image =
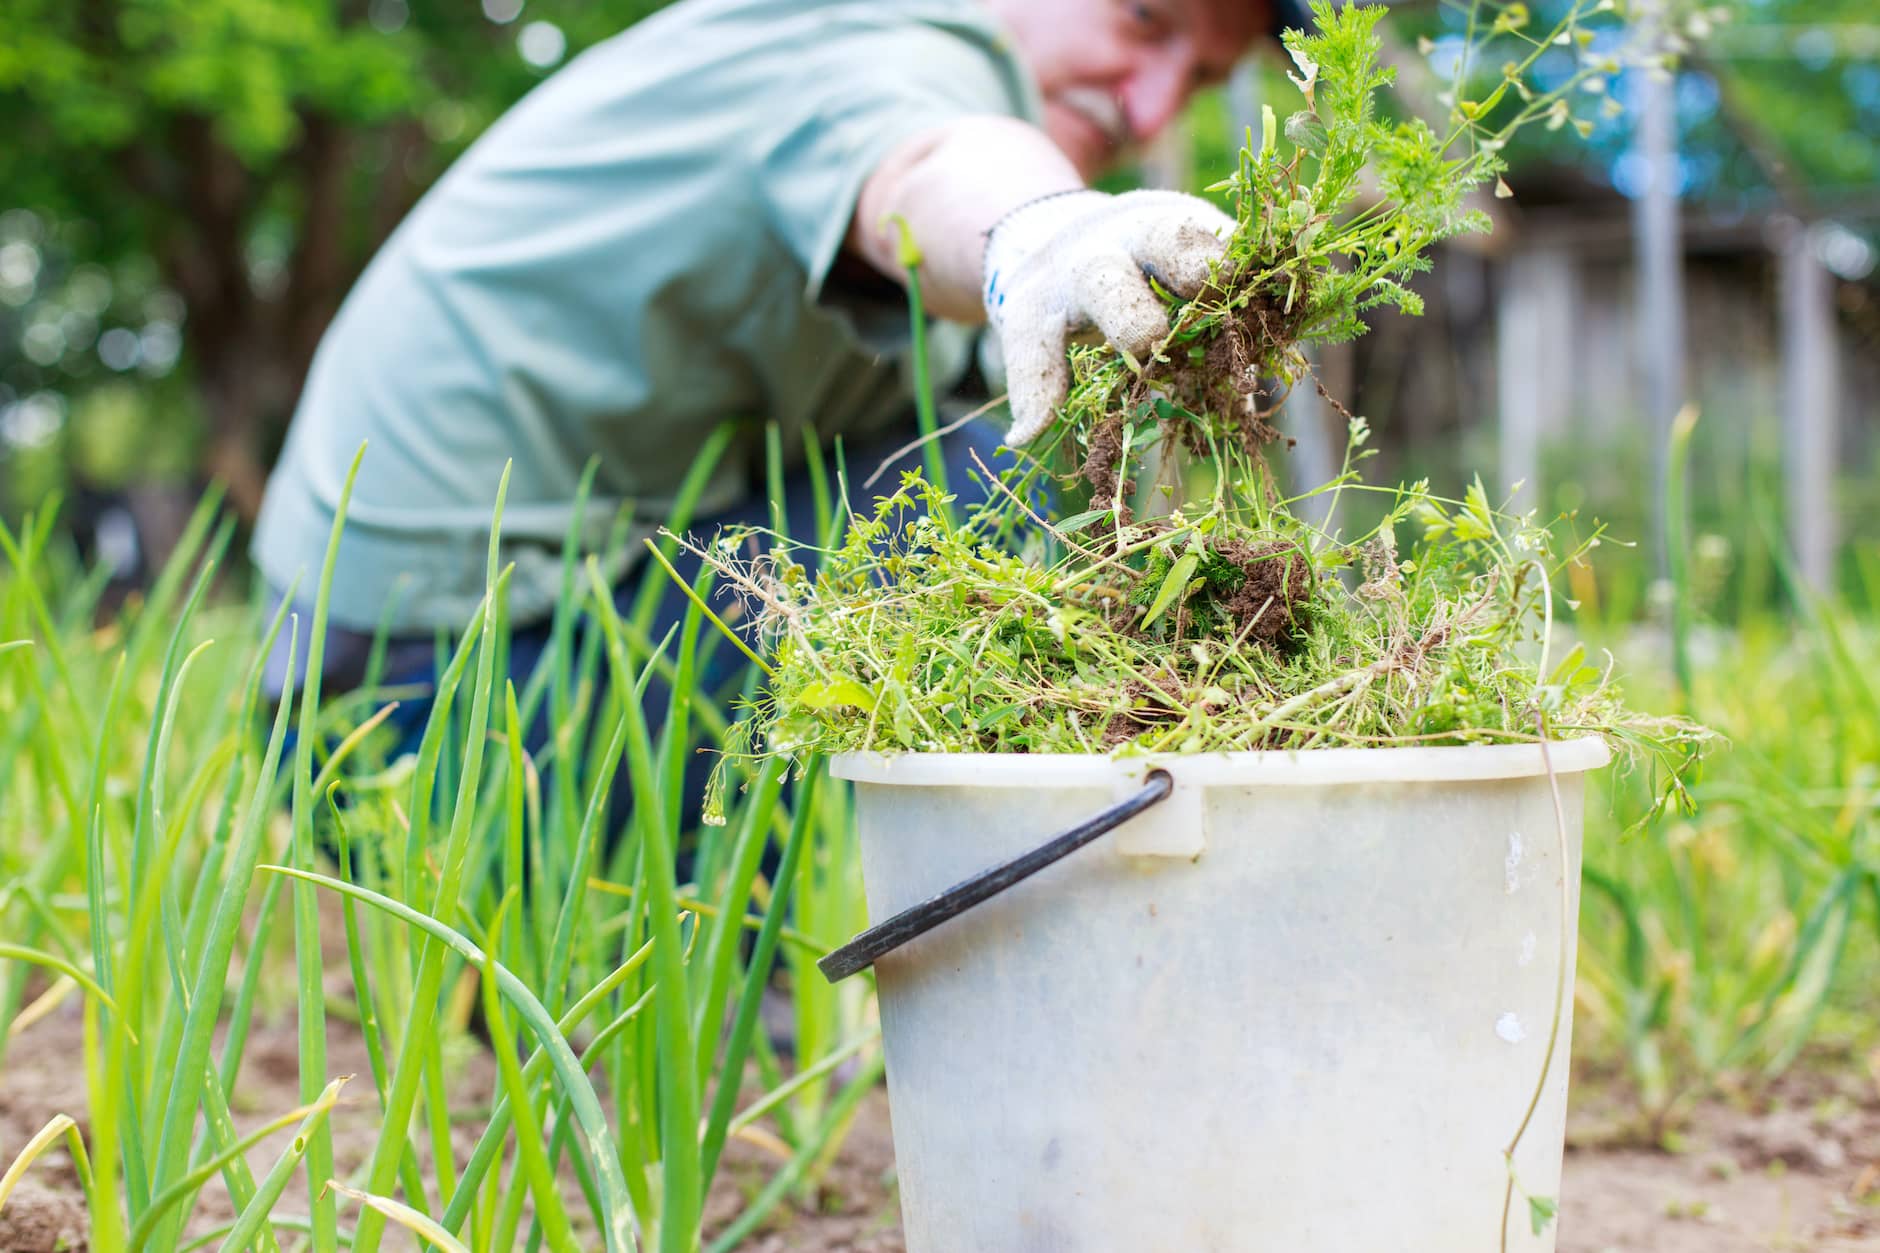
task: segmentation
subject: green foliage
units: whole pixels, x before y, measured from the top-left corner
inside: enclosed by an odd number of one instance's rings
[[[110,0],[76,5],[53,0],[0,0],[0,232],[0,245],[14,254],[0,293],[0,403],[29,396],[52,420],[78,424],[91,394],[133,369],[134,447],[155,447],[188,478],[208,459],[244,512],[257,507],[266,459],[285,424],[318,336],[366,260],[448,162],[548,72],[520,55],[519,28],[551,22],[574,54],[662,7],[664,0],[531,0],[522,17],[493,22],[477,4],[339,3],[335,0]],[[0,511],[9,516],[67,484],[119,486],[69,458],[82,441],[41,433],[0,442]],[[165,343],[127,365],[128,349],[97,353],[100,335],[155,329]]]
[[[1577,1033],[1591,1050],[1621,1058],[1639,1094],[1639,1129],[1648,1140],[1660,1140],[1713,1084],[1744,1087],[1788,1069],[1812,1042],[1826,1051],[1863,1050],[1873,1045],[1872,998],[1848,990],[1871,988],[1880,917],[1880,811],[1872,805],[1880,747],[1880,696],[1871,677],[1880,665],[1880,634],[1840,604],[1802,595],[1800,622],[1759,606],[1727,628],[1700,621],[1694,630],[1692,704],[1729,743],[1691,786],[1692,808],[1670,816],[1652,838],[1621,839],[1619,815],[1637,812],[1655,783],[1648,773],[1612,772],[1596,780],[1588,804],[1589,825]],[[1637,660],[1640,672],[1666,674],[1672,646],[1660,629],[1586,622],[1587,636]],[[1673,701],[1669,681],[1660,680],[1648,699]]]
[[[1260,466],[1227,453],[1231,473],[1211,499],[1184,502],[1162,519],[1115,528],[1106,510],[1056,527],[1039,520],[1019,553],[995,540],[1027,522],[1025,471],[1008,472],[989,504],[968,511],[958,528],[936,520],[942,496],[915,473],[850,524],[841,545],[818,553],[814,575],[787,543],[753,564],[731,559],[744,536],[726,536],[704,553],[751,602],[772,635],[772,677],[758,712],[766,752],[840,751],[1105,752],[1129,743],[1136,751],[1187,752],[1405,743],[1449,744],[1524,741],[1541,735],[1604,734],[1655,756],[1670,787],[1704,737],[1693,725],[1626,713],[1606,670],[1553,640],[1551,585],[1593,542],[1492,508],[1478,483],[1462,501],[1438,498],[1422,483],[1384,493],[1389,508],[1379,528],[1349,543],[1333,539],[1260,484]],[[1367,490],[1349,473],[1323,491]]]
[[[120,193],[118,205],[102,199],[106,186],[88,179],[106,172],[85,158],[136,162],[140,148],[152,155],[171,149],[177,119],[200,119],[249,172],[263,173],[317,127],[374,128],[402,121],[418,122],[446,149],[470,138],[542,75],[513,52],[515,26],[486,19],[474,6],[341,5],[328,0],[119,0],[86,8],[47,0],[7,0],[0,17],[10,36],[0,47],[0,115],[19,140],[0,155],[0,178],[16,202],[53,210],[112,213],[150,207]],[[565,33],[571,53],[623,29],[662,6],[662,0],[613,0],[600,4],[537,0],[527,9],[528,20],[553,22]],[[62,158],[48,165],[36,159],[49,152]]]
[[[177,1249],[200,1237],[203,1190],[225,1187],[235,1221],[208,1239],[273,1250],[298,1209],[316,1247],[374,1248],[389,1221],[492,1252],[549,1243],[607,1249],[701,1247],[706,1192],[731,1134],[766,1116],[790,1154],[783,1187],[760,1197],[735,1221],[750,1230],[794,1187],[812,1186],[882,1063],[862,981],[805,995],[798,1057],[809,1074],[786,1079],[759,1026],[772,968],[818,957],[852,932],[861,901],[845,798],[807,778],[786,798],[781,762],[740,781],[724,825],[687,831],[676,791],[699,726],[713,743],[725,732],[724,712],[694,676],[713,639],[697,612],[661,642],[615,611],[613,590],[569,548],[553,646],[519,687],[502,679],[508,644],[507,571],[490,567],[488,594],[440,670],[416,756],[382,725],[401,696],[372,673],[356,691],[264,709],[262,661],[287,622],[210,595],[233,532],[211,497],[149,596],[94,629],[103,577],[76,567],[48,508],[0,539],[0,936],[0,1049],[50,1015],[82,1021],[85,1106],[48,1128],[46,1144],[68,1134],[83,1172],[93,1249]],[[307,1097],[268,1124],[300,1135],[260,1174],[231,1113],[251,1036],[283,1012],[296,1026]],[[339,1090],[324,1049],[337,1019],[362,1036],[369,1065],[352,1087],[377,1114],[372,1161],[329,1149],[321,1138]],[[454,1060],[479,981],[491,1038],[510,1044],[490,1084],[467,1084]],[[671,687],[662,730],[649,732],[640,698],[655,674]],[[630,775],[634,801],[622,830],[610,831],[608,800]],[[710,473],[704,465],[674,517],[683,519]],[[460,1129],[473,1113],[480,1134],[466,1159]],[[818,1064],[834,1054],[860,1063],[852,1076]],[[332,909],[301,906],[296,890],[319,894]],[[783,849],[773,877],[763,855],[774,839]],[[748,1100],[747,1070],[767,1095]],[[39,970],[69,978],[46,989]]]

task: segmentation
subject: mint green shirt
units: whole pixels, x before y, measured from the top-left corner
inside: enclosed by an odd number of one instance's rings
[[[863,182],[896,145],[918,132],[966,115],[1039,116],[1035,88],[990,19],[972,0],[685,0],[571,61],[484,134],[421,201],[365,271],[321,343],[262,511],[252,555],[274,588],[317,575],[347,469],[362,440],[369,444],[347,516],[330,611],[337,625],[370,631],[395,601],[395,630],[463,625],[482,595],[490,513],[505,460],[514,459],[503,529],[516,621],[544,616],[557,595],[559,550],[584,464],[600,459],[583,542],[598,546],[623,503],[646,533],[658,524],[701,444],[726,419],[746,424],[700,502],[706,514],[738,502],[761,475],[762,424],[779,423],[785,449],[801,449],[804,427],[832,436],[880,435],[911,401],[904,302],[851,300],[828,283]],[[936,355],[956,376],[966,357],[962,336]]]

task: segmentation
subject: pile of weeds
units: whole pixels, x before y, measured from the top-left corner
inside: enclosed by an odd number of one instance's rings
[[[1436,495],[1425,482],[1394,489],[1381,524],[1345,543],[1301,516],[1303,501],[1279,497],[1255,460],[1223,449],[1218,463],[1235,470],[1208,494],[1147,523],[1121,521],[1106,507],[1051,523],[1025,499],[1035,468],[986,479],[993,498],[952,526],[940,519],[959,503],[915,472],[851,523],[839,547],[818,551],[776,542],[758,559],[734,558],[749,535],[724,535],[708,555],[767,633],[768,683],[747,728],[763,736],[754,751],[1191,752],[1404,744],[1477,744],[1596,733],[1655,753],[1675,778],[1704,734],[1691,724],[1630,714],[1606,664],[1553,642],[1553,590],[1566,563],[1582,559],[1601,539],[1493,508],[1479,482],[1460,501]],[[1370,491],[1349,471],[1324,491]],[[1367,432],[1353,422],[1353,462]]]

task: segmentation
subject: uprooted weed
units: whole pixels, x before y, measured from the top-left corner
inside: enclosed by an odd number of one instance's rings
[[[1444,98],[1450,113],[1436,128],[1419,118],[1388,119],[1381,105],[1396,70],[1383,65],[1377,27],[1385,8],[1313,0],[1316,31],[1285,33],[1303,106],[1281,121],[1269,106],[1259,137],[1249,133],[1234,171],[1209,190],[1229,195],[1237,226],[1211,284],[1190,302],[1168,297],[1172,333],[1145,362],[1100,345],[1073,351],[1073,388],[1064,410],[1064,430],[1097,501],[1129,496],[1129,467],[1151,441],[1209,456],[1210,440],[1253,454],[1282,436],[1274,422],[1291,388],[1312,382],[1309,347],[1346,341],[1364,333],[1366,313],[1382,306],[1420,314],[1423,302],[1405,283],[1428,267],[1431,246],[1457,235],[1491,229],[1482,205],[1488,187],[1504,196],[1502,151],[1515,132],[1532,123],[1590,131],[1590,121],[1572,116],[1571,102],[1605,95],[1605,78],[1636,57],[1611,23],[1614,0],[1573,0],[1548,28],[1535,27],[1528,5],[1470,0],[1461,71]],[[1553,48],[1572,66],[1543,87],[1527,80],[1536,60]]]

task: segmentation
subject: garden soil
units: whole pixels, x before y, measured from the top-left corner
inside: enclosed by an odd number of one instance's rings
[[[1759,1102],[1710,1102],[1698,1108],[1683,1128],[1677,1154],[1638,1147],[1624,1130],[1632,1120],[1618,1088],[1592,1080],[1577,1087],[1562,1196],[1560,1253],[1880,1253],[1880,1081],[1846,1065],[1795,1076]],[[742,1247],[760,1253],[901,1253],[887,1099],[877,1091],[864,1104],[846,1146],[814,1206],[782,1212]],[[54,1114],[83,1115],[80,1019],[72,1004],[13,1038],[0,1073],[0,1165]],[[61,1149],[40,1158],[0,1215],[0,1253],[38,1253],[85,1248],[85,1222],[72,1163]],[[245,1127],[296,1104],[296,1042],[291,1027],[281,1023],[255,1031],[233,1105]],[[332,1073],[361,1072],[333,1121],[341,1169],[368,1153],[374,1124],[362,1044],[346,1023],[330,1022]],[[762,1186],[774,1161],[758,1146],[733,1142],[711,1200],[710,1225],[719,1226]],[[487,1094],[492,1074],[488,1056],[465,1038],[452,1046],[462,1091]],[[219,1181],[204,1189],[192,1229],[202,1232],[230,1218]],[[457,1126],[458,1152],[466,1155],[480,1127],[472,1118]],[[271,1162],[280,1145],[268,1142],[255,1155],[257,1174]],[[296,1182],[282,1211],[304,1206],[304,1189]]]

